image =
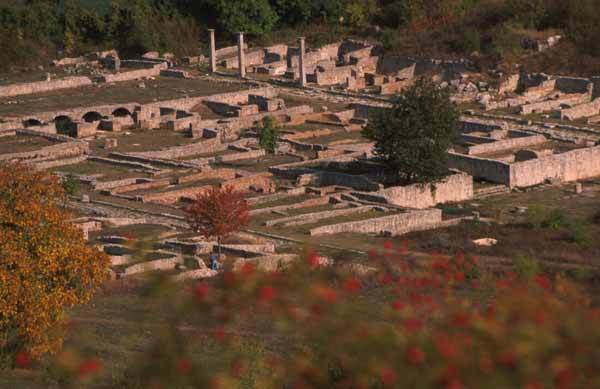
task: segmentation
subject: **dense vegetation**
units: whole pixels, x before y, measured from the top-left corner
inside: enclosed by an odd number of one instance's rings
[[[73,55],[96,49],[116,48],[126,55],[136,55],[148,50],[171,51],[181,55],[197,52],[203,28],[216,25],[222,32],[219,38],[227,40],[231,33],[242,30],[248,33],[251,39],[267,42],[296,36],[295,29],[301,29],[312,40],[339,37],[340,32],[379,38],[389,50],[405,49],[464,54],[477,52],[495,57],[509,57],[518,52],[521,38],[538,34],[541,30],[562,29],[582,53],[600,56],[600,26],[595,21],[595,10],[600,4],[600,0],[435,0],[193,0],[10,0],[0,4],[0,46],[3,66],[29,65],[62,55]]]

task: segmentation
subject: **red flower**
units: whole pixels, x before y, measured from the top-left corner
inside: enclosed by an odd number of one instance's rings
[[[446,334],[442,334],[435,337],[434,342],[435,346],[438,351],[444,358],[451,359],[455,358],[457,354],[457,348],[455,343],[449,339]]]
[[[549,279],[546,276],[539,274],[535,276],[535,282],[540,286],[545,289],[549,289],[551,287],[551,283]]]
[[[460,272],[456,272],[454,276],[455,281],[459,282],[463,282],[465,280],[465,276],[464,273]]]
[[[573,377],[573,373],[570,370],[566,369],[557,373],[554,380],[557,389],[561,389],[568,388],[571,381]]]
[[[254,273],[255,269],[255,265],[253,263],[249,262],[245,262],[243,265],[241,270],[244,275],[248,276]]]
[[[206,283],[202,282],[198,282],[195,287],[195,296],[197,301],[201,303],[204,302],[209,292],[209,287]]]
[[[368,251],[368,256],[371,260],[376,261],[378,260],[378,253],[374,250],[372,249]]]
[[[448,389],[462,389],[463,387],[462,383],[456,379],[451,380],[446,387]]]
[[[544,389],[544,388],[543,384],[538,381],[534,381],[527,383],[524,387],[524,389]]]
[[[385,367],[380,370],[380,378],[384,386],[392,386],[396,383],[397,379],[397,373],[394,369],[387,367]]]
[[[329,303],[334,303],[337,299],[337,294],[335,290],[329,287],[325,286],[319,286],[315,287],[314,291],[316,295],[324,300]]]
[[[422,328],[422,324],[420,320],[415,318],[409,318],[404,321],[404,325],[405,329],[409,332],[417,332]]]
[[[20,351],[16,354],[15,359],[15,364],[17,368],[21,369],[25,369],[29,367],[30,365],[30,359],[29,354],[25,351]]]
[[[267,286],[263,286],[259,289],[258,298],[260,302],[268,302],[272,300],[276,297],[277,293],[277,290],[273,287],[268,285]]]
[[[397,311],[401,311],[404,307],[404,303],[398,300],[393,303],[393,309]]]
[[[225,331],[223,327],[220,327],[214,330],[213,336],[216,340],[220,342],[224,341],[225,337]]]
[[[386,285],[391,283],[392,281],[392,277],[390,274],[386,273],[384,274],[382,274],[378,275],[377,280],[380,285]]]
[[[179,359],[177,362],[177,368],[179,372],[183,375],[187,375],[191,369],[191,365],[189,361],[186,359]]]
[[[384,242],[384,249],[392,249],[393,247],[393,243],[390,241],[388,240]]]
[[[344,283],[344,290],[350,293],[354,293],[361,289],[362,287],[361,281],[354,277],[352,277],[347,279]]]
[[[419,365],[423,363],[425,355],[423,351],[414,345],[413,347],[409,347],[406,354],[407,360],[411,363],[415,365]]]
[[[312,268],[318,268],[320,265],[320,259],[318,254],[314,251],[310,251],[308,254],[307,258],[309,266]]]
[[[500,356],[500,362],[506,365],[511,367],[516,365],[517,356],[515,352],[511,351],[504,351]]]
[[[236,283],[237,279],[236,274],[230,271],[225,271],[223,275],[223,279],[226,285],[227,286],[231,287],[232,286]]]
[[[100,361],[93,359],[95,360],[91,360],[84,362],[79,366],[78,371],[78,375],[81,376],[85,376],[90,374],[94,374],[100,371],[102,368]]]
[[[470,315],[464,312],[458,312],[453,315],[453,317],[452,321],[454,326],[459,327],[467,327],[470,323],[471,320]]]

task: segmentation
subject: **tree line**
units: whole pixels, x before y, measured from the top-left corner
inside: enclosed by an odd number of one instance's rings
[[[551,29],[563,30],[582,53],[600,57],[600,28],[595,19],[595,11],[600,4],[599,0],[327,0],[55,0],[11,0],[0,3],[0,66],[30,65],[60,56],[75,55],[94,50],[116,48],[126,55],[136,55],[149,50],[170,51],[180,55],[196,54],[206,26],[219,28],[221,39],[227,39],[237,31],[245,31],[251,40],[283,39],[282,31],[290,31],[292,36],[297,29],[309,36],[322,28],[336,31],[330,36],[339,36],[340,32],[363,35],[376,35],[389,50],[401,44],[398,37],[411,38],[404,31],[424,35],[429,42],[436,41],[446,50],[467,54],[474,51],[504,55],[513,50],[519,39],[513,32],[520,29],[542,30]]]

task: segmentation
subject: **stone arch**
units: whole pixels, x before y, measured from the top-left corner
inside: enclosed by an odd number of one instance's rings
[[[30,118],[28,119],[23,121],[23,124],[25,128],[36,126],[41,126],[42,124],[42,123],[39,119],[35,118]]]
[[[57,132],[56,133],[69,135],[70,133],[70,124],[72,123],[72,119],[69,116],[65,115],[59,115],[54,118],[55,127]]]
[[[83,115],[82,118],[85,122],[92,122],[99,121],[104,117],[98,112],[94,111],[90,111]]]
[[[122,107],[115,109],[112,113],[112,115],[115,117],[123,117],[132,116],[132,114],[128,109],[124,107]]]

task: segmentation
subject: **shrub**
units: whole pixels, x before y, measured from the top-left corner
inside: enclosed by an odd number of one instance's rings
[[[519,277],[525,279],[531,279],[534,275],[539,273],[541,269],[538,261],[522,255],[517,255],[513,260],[513,264],[514,270]]]
[[[504,23],[495,28],[492,33],[492,42],[493,52],[501,58],[508,58],[516,56],[521,51],[520,41],[517,35],[513,31],[512,25],[508,23]]]
[[[590,227],[588,224],[578,220],[573,220],[566,224],[566,238],[570,241],[576,243],[580,245],[585,245],[589,243],[592,238]]]
[[[77,193],[79,189],[79,182],[76,177],[72,175],[68,175],[62,179],[61,184],[62,187],[66,194],[70,196],[75,196]]]
[[[268,116],[263,119],[262,125],[257,126],[256,130],[257,132],[260,147],[269,153],[273,154],[275,152],[279,135],[277,120],[274,117]]]
[[[389,50],[395,47],[398,42],[398,31],[394,29],[387,28],[382,31],[380,39],[384,49]]]
[[[471,279],[465,274],[478,264],[473,258],[435,256],[418,264],[402,257],[405,248],[386,244],[383,252],[372,252],[370,266],[377,269],[371,275],[359,277],[339,269],[321,270],[318,255],[314,254],[280,272],[263,272],[250,260],[237,271],[229,268],[213,282],[198,282],[193,287],[192,299],[170,308],[182,312],[196,311],[212,341],[181,329],[182,317],[177,313],[169,322],[170,330],[158,331],[151,350],[153,358],[140,358],[126,376],[138,387],[208,387],[215,386],[236,387],[243,384],[252,387],[310,387],[323,388],[386,387],[409,388],[415,387],[476,388],[596,387],[600,382],[600,365],[596,346],[600,340],[600,314],[578,287],[560,278],[553,281],[539,273],[523,279],[512,275],[494,279],[489,276],[485,285],[475,276]],[[238,330],[251,320],[262,323],[259,335],[252,333],[249,338],[272,339],[276,347],[259,346]],[[189,351],[208,344],[214,364],[195,361]]]

